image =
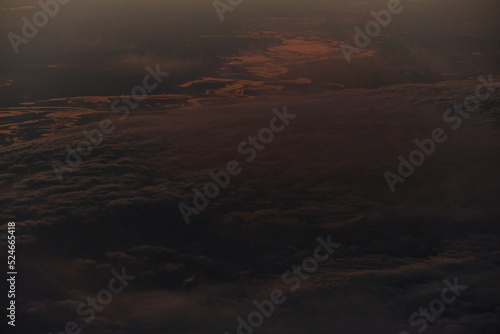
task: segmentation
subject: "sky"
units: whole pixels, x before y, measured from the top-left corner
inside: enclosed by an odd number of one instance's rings
[[[0,254],[7,263],[9,222],[15,222],[16,260],[15,327],[3,316],[2,333],[183,334],[267,333],[414,334],[496,334],[499,330],[499,224],[500,73],[500,2],[491,0],[404,0],[396,9],[387,1],[323,0],[218,2],[219,12],[211,1],[71,0],[64,4],[29,38],[22,27],[43,9],[38,1],[0,0],[0,235]],[[268,300],[277,288],[286,297],[255,327],[251,315],[266,313],[254,304]],[[9,306],[8,286],[2,284],[2,306]],[[361,46],[358,30],[370,35]],[[336,245],[330,254],[325,239]],[[380,17],[393,8],[389,19]]]

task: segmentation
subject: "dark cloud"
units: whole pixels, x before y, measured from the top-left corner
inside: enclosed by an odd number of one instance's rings
[[[221,25],[210,2],[194,0],[147,4],[124,1],[73,3],[15,57],[1,47],[0,90],[0,166],[0,220],[17,222],[16,234],[19,278],[18,315],[20,332],[59,332],[68,321],[76,321],[85,332],[99,334],[236,333],[237,316],[247,317],[254,309],[253,300],[265,300],[276,287],[286,291],[287,300],[257,331],[276,334],[336,332],[350,334],[415,332],[407,317],[439,296],[445,281],[456,278],[469,287],[426,329],[425,333],[497,333],[500,310],[498,303],[499,190],[499,94],[492,94],[455,132],[443,120],[443,112],[475,91],[478,75],[498,74],[497,24],[493,1],[477,3],[454,0],[454,6],[437,1],[407,4],[404,12],[349,66],[342,57],[337,43],[352,39],[353,27],[368,22],[371,9],[383,8],[375,1],[347,5],[345,1],[318,1],[304,5],[281,1],[242,3]],[[428,138],[434,128],[442,126],[449,138],[392,194],[382,173],[397,170],[399,154],[407,157],[416,147],[413,140]],[[231,159],[240,162],[243,173],[231,178],[230,184],[187,226],[177,206],[181,203],[192,205],[194,187],[201,188],[211,180],[209,173],[223,170]],[[110,102],[142,82],[144,67],[158,64],[172,75],[123,121],[110,110]],[[67,146],[74,148],[84,137],[81,131],[95,129],[102,118],[111,118],[116,128],[60,183],[51,167],[53,162],[65,163]],[[280,276],[314,252],[317,237],[329,235],[342,246],[293,293]],[[269,125],[273,108],[281,109],[286,105],[289,113],[299,115],[251,162],[237,152],[239,144]],[[89,324],[74,312],[78,305],[107,287],[113,268],[137,277]],[[13,32],[29,9],[3,11],[2,27]],[[4,7],[10,9],[31,4],[7,1]]]

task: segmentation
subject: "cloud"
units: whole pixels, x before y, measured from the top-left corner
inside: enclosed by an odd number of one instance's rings
[[[393,197],[382,176],[384,170],[397,167],[397,156],[414,150],[413,139],[428,136],[431,129],[443,125],[442,112],[476,88],[474,79],[435,84],[399,85],[371,90],[344,90],[304,97],[278,98],[268,101],[239,100],[237,114],[233,105],[194,106],[183,112],[162,113],[142,111],[126,121],[116,123],[117,128],[60,184],[51,170],[51,161],[64,161],[66,144],[72,147],[82,139],[81,131],[96,126],[93,120],[47,136],[1,148],[0,164],[4,190],[0,195],[2,214],[17,221],[21,247],[32,255],[24,256],[26,277],[30,277],[24,290],[30,301],[19,310],[34,325],[44,320],[43,330],[55,330],[76,317],[71,306],[102,289],[112,268],[124,266],[138,278],[87,330],[103,334],[117,328],[135,333],[181,327],[180,332],[207,333],[235,330],[237,316],[250,313],[253,300],[265,298],[273,288],[281,287],[280,275],[314,250],[315,237],[330,232],[343,246],[341,251],[301,286],[262,328],[263,333],[329,332],[333,325],[341,333],[365,333],[371,327],[374,333],[408,330],[408,315],[439,295],[443,279],[457,276],[471,288],[428,332],[471,330],[470,319],[485,333],[494,333],[492,322],[497,265],[495,261],[499,241],[494,232],[498,215],[498,159],[489,153],[498,150],[498,130],[493,108],[482,106],[419,170]],[[233,158],[241,162],[243,171],[200,216],[194,217],[192,226],[185,225],[178,211],[178,203],[192,200],[192,188],[208,183],[210,171],[219,171]],[[249,164],[237,151],[238,144],[269,124],[272,108],[286,105],[289,112],[299,116]],[[61,254],[58,261],[44,257],[55,252]]]
[[[34,9],[38,7],[30,6],[22,6],[20,7],[4,8],[0,8],[0,11],[14,11],[23,10]]]
[[[161,56],[147,55],[142,55],[131,53],[117,60],[112,61],[105,66],[109,69],[121,71],[129,71],[132,69],[139,69],[142,73],[147,66],[154,67],[157,63],[162,71],[171,72],[179,72],[179,73],[191,71],[202,64],[202,60],[193,58],[191,59],[169,59]]]

